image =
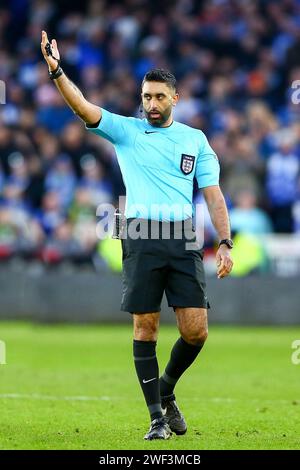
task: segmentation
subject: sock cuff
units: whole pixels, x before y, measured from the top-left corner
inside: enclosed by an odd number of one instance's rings
[[[157,342],[155,341],[144,341],[133,339],[133,344],[142,345],[142,344],[149,345],[149,344],[154,345],[156,346]]]
[[[155,356],[156,345],[156,341],[143,341],[133,340],[133,352],[135,357],[148,357]]]
[[[200,345],[195,345],[188,343],[181,337],[180,336],[179,340],[184,348],[186,348],[186,350],[193,351],[200,351],[202,348],[204,343]]]

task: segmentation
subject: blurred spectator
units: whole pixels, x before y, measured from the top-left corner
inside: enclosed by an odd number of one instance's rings
[[[16,218],[14,212],[8,207],[1,206],[0,209],[0,260],[5,260],[9,259],[13,256],[16,255],[24,257],[28,259],[33,257],[36,255],[38,247],[43,243],[43,234],[38,224],[33,220]]]
[[[29,181],[28,167],[23,155],[19,152],[12,152],[8,158],[8,162],[10,170],[10,174],[7,179],[7,183],[17,186],[23,191],[28,187]]]
[[[264,165],[258,154],[257,149],[252,139],[247,135],[241,135],[238,129],[238,131],[229,136],[230,141],[229,145],[229,153],[227,158],[223,164],[223,185],[225,194],[229,197],[231,201],[234,201],[238,193],[245,189],[251,191],[257,196],[261,196],[263,192],[263,181]]]
[[[83,175],[79,182],[79,186],[88,190],[91,203],[93,204],[95,208],[102,203],[107,203],[111,202],[112,198],[112,186],[110,182],[104,177],[104,171],[103,167],[100,163],[96,161],[95,157],[91,154],[87,154],[82,157],[80,161]]]
[[[26,189],[25,193],[25,197],[29,204],[32,209],[34,210],[40,207],[45,187],[44,184],[45,175],[43,171],[42,162],[37,155],[33,155],[28,159],[27,163],[29,175],[29,180]]]
[[[270,156],[267,162],[266,177],[266,187],[269,200],[271,207],[271,213],[275,231],[277,232],[292,233],[294,227],[292,213],[293,206],[299,193],[300,183],[300,165],[299,158],[295,152],[295,140],[294,135],[291,130],[281,130],[276,136],[278,150]]]
[[[41,210],[37,211],[36,217],[43,230],[47,236],[51,236],[53,232],[56,228],[65,218],[65,212],[61,206],[59,196],[55,191],[45,193],[43,197],[42,202]]]
[[[256,198],[254,193],[250,191],[244,190],[237,194],[235,202],[235,207],[231,209],[229,213],[232,231],[240,233],[257,234],[264,234],[272,232],[272,225],[269,217],[265,212],[256,206]]]
[[[81,223],[88,221],[95,220],[95,208],[92,199],[91,200],[89,189],[84,187],[79,187],[76,191],[74,199],[69,212],[70,219],[74,224]]]
[[[60,154],[52,164],[52,166],[49,170],[46,175],[45,182],[45,187],[46,191],[56,192],[59,197],[59,202],[61,206],[65,209],[69,206],[73,198],[73,194],[76,184],[76,180],[72,166],[70,157],[66,154]]]
[[[60,263],[66,260],[69,260],[80,263],[84,261],[89,261],[91,258],[91,254],[90,250],[86,250],[78,240],[76,240],[73,234],[73,228],[71,223],[65,220],[56,226],[51,237],[47,241],[44,246],[41,253],[42,260],[49,264],[55,264]]]
[[[76,192],[74,200],[70,209],[69,216],[70,220],[73,224],[74,237],[79,240],[86,250],[93,250],[98,242],[96,234],[96,218],[95,214],[96,212],[94,203],[91,197],[89,189],[84,187],[79,187]]]

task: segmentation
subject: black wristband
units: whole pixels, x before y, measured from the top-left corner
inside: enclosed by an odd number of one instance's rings
[[[219,242],[219,247],[224,244],[230,249],[234,248],[233,247],[233,241],[230,239],[224,239]]]
[[[53,72],[49,71],[49,78],[52,80],[56,79],[62,75],[63,73],[63,69],[60,67],[59,62],[57,67]]]

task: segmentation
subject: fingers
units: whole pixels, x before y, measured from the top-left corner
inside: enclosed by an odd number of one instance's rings
[[[42,31],[42,37],[41,46],[42,52],[45,58],[47,55],[45,47],[48,42],[48,37],[46,32],[44,31]]]
[[[59,53],[57,46],[57,43],[55,39],[54,38],[51,42],[51,44],[53,56],[57,58],[58,60],[60,56]]]
[[[219,271],[217,276],[219,280],[220,279],[223,278],[229,275],[229,274],[231,270],[228,270],[228,269],[224,267],[221,271]]]
[[[227,269],[223,264],[219,267],[219,268],[217,272],[217,276],[219,279],[224,277],[228,274]]]
[[[226,256],[225,256],[221,258],[221,262],[218,263],[218,259],[217,262],[218,269],[217,272],[217,276],[219,279],[224,277],[228,275],[231,271],[233,266],[233,262],[230,257]]]
[[[42,31],[42,45],[46,45],[48,42],[48,37],[46,32],[44,31]]]
[[[46,54],[45,46],[48,44],[49,40],[46,32],[44,31],[42,31],[42,38],[41,45],[44,53],[45,52]],[[55,39],[54,38],[51,42],[51,49],[53,54],[55,55],[59,55],[57,45],[57,43]]]
[[[227,268],[223,267],[223,270],[222,268],[219,272],[218,270],[218,276],[217,274],[218,279],[220,279],[227,276],[230,272]]]
[[[217,252],[216,259],[216,263],[218,268],[221,266],[222,262],[222,258],[220,254],[218,253]]]

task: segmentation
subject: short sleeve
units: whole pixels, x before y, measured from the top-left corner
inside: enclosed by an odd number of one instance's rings
[[[86,124],[86,129],[108,140],[113,144],[120,144],[127,139],[126,123],[131,118],[129,118],[112,113],[102,108],[101,107],[102,117],[99,123],[98,127],[92,127]]]
[[[196,170],[195,174],[199,188],[202,188],[210,186],[219,185],[219,181],[220,167],[217,155],[213,150],[209,144],[207,139],[205,135],[201,131],[202,137],[202,144],[200,148],[200,152],[197,159]]]

